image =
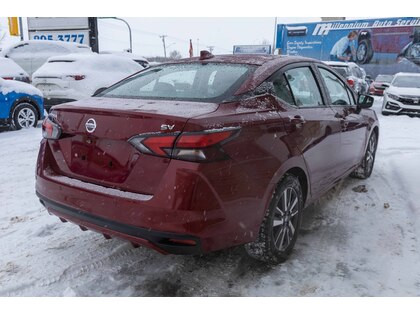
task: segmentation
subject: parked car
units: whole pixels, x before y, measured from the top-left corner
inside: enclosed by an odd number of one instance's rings
[[[369,94],[382,96],[384,92],[384,90],[388,87],[390,82],[392,81],[394,76],[393,75],[389,75],[379,74],[375,79],[370,85],[369,90]]]
[[[368,94],[369,85],[366,80],[366,73],[363,68],[359,67],[356,63],[352,62],[346,62],[326,61],[325,63],[329,65],[346,79],[349,85],[355,90],[357,94]]]
[[[49,111],[52,106],[63,103],[78,100],[89,97],[99,89],[107,87],[119,81],[124,78],[137,72],[144,68],[128,58],[110,55],[93,54],[74,54],[52,57],[39,69],[33,74],[33,85],[42,91],[44,95],[45,110]]]
[[[390,84],[385,84],[389,86],[385,91],[383,100],[382,111],[382,115],[397,114],[406,114],[412,116],[420,116],[420,73],[397,73]]]
[[[44,113],[42,93],[40,91],[29,84],[17,81],[5,80],[0,77],[0,125],[8,127],[13,126],[17,129],[27,128],[36,126],[39,120],[44,119]]]
[[[40,67],[46,62],[49,57],[74,53],[92,53],[91,49],[88,45],[59,41],[26,40],[14,44],[5,48],[0,52],[0,56],[12,59],[14,61],[26,71],[31,76]]]
[[[0,77],[6,80],[14,80],[29,83],[31,82],[29,75],[18,65],[12,60],[7,58],[1,57],[0,58]]]
[[[341,179],[351,174],[356,177],[367,178],[372,172],[379,132],[378,120],[374,111],[368,109],[373,103],[373,97],[361,95],[358,99],[346,81],[321,62],[307,58],[266,55],[235,55],[215,56],[204,50],[199,58],[184,59],[149,68],[110,87],[95,97],[54,107],[43,125],[43,134],[37,166],[36,193],[49,212],[84,229],[99,231],[107,237],[113,236],[125,238],[134,244],[147,246],[160,252],[180,254],[201,254],[243,244],[251,256],[264,261],[281,262],[290,254],[297,238],[303,209],[329,190]]]
[[[134,54],[126,51],[102,51],[99,53],[104,54],[110,54],[129,58],[134,61],[141,65],[144,69],[145,68],[149,66],[149,63],[147,59],[139,55]]]

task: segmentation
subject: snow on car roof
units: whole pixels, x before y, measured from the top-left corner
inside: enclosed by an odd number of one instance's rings
[[[210,63],[220,63],[243,64],[253,66],[259,66],[252,75],[251,75],[235,93],[237,95],[250,91],[256,88],[263,80],[267,79],[267,75],[270,75],[281,67],[288,64],[296,62],[319,62],[321,61],[311,58],[296,56],[274,55],[252,54],[243,54],[239,55],[216,55],[208,59],[202,60],[198,57],[181,59],[162,63],[165,64],[178,64],[199,62]]]
[[[29,75],[17,64],[12,60],[8,58],[0,57],[0,76],[4,77],[27,76]]]
[[[0,93],[4,94],[5,95],[12,92],[19,93],[34,95],[38,96],[43,97],[43,96],[40,90],[39,90],[33,86],[27,83],[11,80],[5,80],[1,78],[0,79]]]
[[[148,60],[142,56],[128,52],[124,51],[101,51],[100,54],[113,55],[121,56],[123,57],[127,57],[133,60],[139,60],[143,61],[148,62]]]
[[[324,61],[324,63],[330,66],[339,66],[344,67],[353,66],[351,67],[358,66],[353,62],[348,62],[332,61]]]
[[[71,74],[77,73],[80,74],[108,72],[122,73],[131,74],[139,71],[143,69],[143,67],[134,61],[128,58],[112,55],[103,55],[95,53],[89,54],[72,54],[50,57],[46,63],[42,66],[33,74],[33,78],[40,76]]]
[[[107,54],[103,55],[95,53],[91,54],[72,54],[57,56],[50,57],[47,62],[47,64],[60,63],[64,63],[75,62],[74,66],[82,66],[92,68],[100,66],[102,67],[105,66],[108,68],[117,68],[122,66],[120,65],[126,65],[139,70],[144,69],[130,58],[122,57],[117,55],[113,55]]]
[[[415,77],[420,76],[420,73],[416,73],[412,72],[414,73],[406,72],[400,72],[394,75],[395,76],[417,76]]]
[[[6,47],[0,52],[0,56],[5,56],[13,49],[19,46],[27,44],[37,44],[37,46],[44,44],[50,46],[54,45],[57,46],[62,47],[74,52],[81,51],[91,51],[90,47],[84,44],[75,43],[71,42],[57,41],[44,40],[46,41],[36,40],[26,40],[24,41],[20,41]]]

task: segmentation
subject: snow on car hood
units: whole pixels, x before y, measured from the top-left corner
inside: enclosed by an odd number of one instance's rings
[[[420,96],[420,88],[407,88],[391,86],[385,91],[389,94],[403,95],[410,96]]]
[[[19,93],[34,95],[38,96],[43,97],[41,91],[29,84],[22,82],[11,80],[5,80],[0,78],[0,93],[4,94],[5,95],[12,92]]]

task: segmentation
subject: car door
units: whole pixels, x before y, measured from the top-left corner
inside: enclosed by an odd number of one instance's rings
[[[305,161],[311,186],[311,194],[315,198],[330,188],[337,177],[337,162],[336,154],[340,149],[340,124],[333,111],[329,106],[327,106],[316,79],[313,66],[307,62],[303,64],[295,64],[282,69],[273,76],[272,80],[274,87],[275,93],[281,103],[286,104],[288,109],[284,112],[279,112],[285,123],[287,134],[288,135],[281,140],[285,141],[287,146],[297,148],[303,156]]]
[[[341,150],[337,154],[339,158],[340,172],[343,176],[345,174],[356,165],[360,163],[360,158],[363,154],[367,129],[368,125],[361,114],[358,112],[355,100],[354,95],[341,78],[328,69],[322,66],[317,66],[327,95],[328,104],[334,112],[336,118],[340,120],[341,136]]]

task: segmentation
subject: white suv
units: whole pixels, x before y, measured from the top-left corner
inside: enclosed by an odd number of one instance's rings
[[[40,90],[41,90],[44,96],[44,108],[48,111],[54,105],[90,97],[99,89],[108,87],[124,78],[141,70],[144,68],[134,61],[125,57],[93,53],[91,54],[71,54],[62,56],[52,57],[40,68],[33,74],[32,80],[32,84]]]

